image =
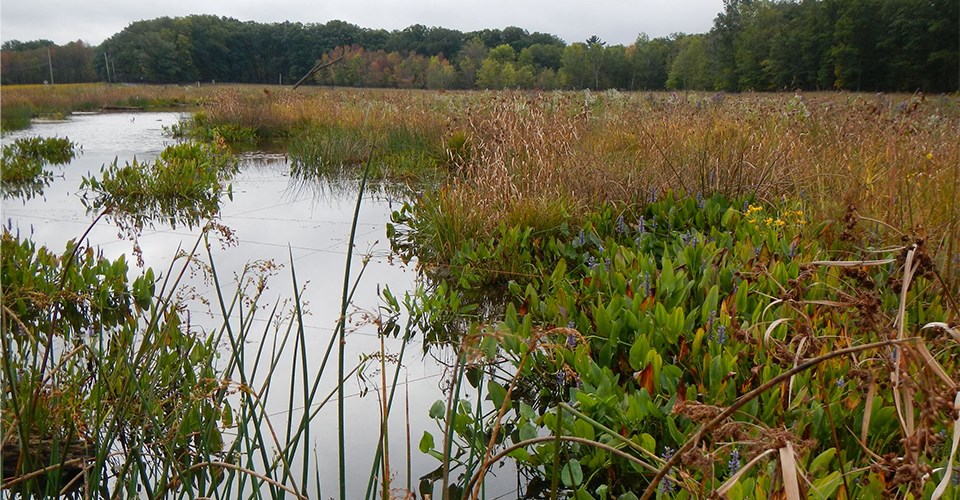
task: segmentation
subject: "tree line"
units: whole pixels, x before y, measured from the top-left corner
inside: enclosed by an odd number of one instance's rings
[[[12,41],[2,44],[2,84],[41,83],[50,79],[50,65],[55,83],[100,81],[137,83],[233,82],[242,83],[293,83],[320,61],[338,61],[314,76],[317,84],[346,86],[448,89],[591,89],[656,90],[663,89],[744,91],[829,89],[946,92],[960,89],[960,3],[956,0],[726,0],[708,33],[650,38],[642,33],[631,45],[609,45],[597,36],[568,44],[555,35],[511,27],[468,32],[416,24],[401,30],[370,29],[335,20],[321,24],[244,22],[231,18],[201,15],[134,22],[96,47],[79,41],[60,46],[45,40],[28,42]]]

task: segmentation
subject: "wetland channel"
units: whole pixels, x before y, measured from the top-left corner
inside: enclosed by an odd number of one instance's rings
[[[306,310],[307,360],[319,364],[339,316],[345,259],[358,186],[351,181],[334,185],[322,180],[313,181],[291,178],[289,163],[283,154],[254,153],[240,154],[240,170],[232,180],[232,196],[222,196],[216,221],[228,230],[235,242],[225,242],[210,234],[211,253],[226,297],[232,296],[237,286],[234,276],[241,274],[246,266],[268,261],[278,265],[260,302],[267,307],[294,296],[289,271],[292,257]],[[181,250],[191,249],[201,234],[205,220],[190,227],[163,220],[146,220],[136,235],[144,267],[135,266],[134,243],[112,217],[105,217],[91,227],[97,214],[88,211],[83,202],[82,176],[99,175],[102,167],[113,162],[152,161],[167,146],[177,141],[164,132],[184,117],[176,113],[113,113],[74,116],[64,121],[35,122],[30,129],[3,135],[3,145],[22,137],[67,137],[77,145],[78,154],[69,165],[51,167],[55,176],[51,183],[31,197],[5,195],[1,205],[3,224],[55,252],[62,252],[68,240],[79,238],[89,229],[84,242],[112,260],[125,255],[134,275],[149,267],[163,274]],[[369,262],[350,305],[356,319],[348,327],[345,358],[349,367],[381,348],[375,326],[362,324],[358,311],[375,311],[380,302],[377,292],[387,285],[398,298],[414,287],[417,276],[414,266],[393,258],[385,229],[391,214],[403,202],[381,187],[366,190],[358,221],[352,276],[356,276],[366,255]],[[424,352],[421,338],[413,338],[403,361],[398,396],[390,421],[393,479],[394,488],[405,486],[407,434],[404,400],[409,399],[412,486],[415,491],[420,477],[436,468],[440,462],[416,449],[424,430],[437,435],[439,426],[427,414],[432,403],[441,398],[450,352]],[[349,497],[365,491],[377,444],[380,414],[378,363],[370,363],[363,380],[353,376],[346,382],[346,441]],[[330,497],[337,488],[337,413],[334,399],[318,413],[312,424],[311,452],[318,456],[323,497]],[[214,285],[199,272],[184,278],[179,286],[212,304],[195,299],[188,303],[190,322],[197,329],[215,328],[224,322],[216,305]],[[486,498],[516,495],[509,466],[493,472]],[[279,396],[270,411],[279,418],[288,410],[283,388],[272,387],[270,392]],[[272,383],[290,384],[290,366],[280,365]],[[401,339],[389,338],[385,350],[394,354],[400,351]],[[322,394],[335,389],[335,372],[331,378],[319,388]],[[316,492],[314,484],[303,489]],[[252,353],[259,346],[247,345]]]

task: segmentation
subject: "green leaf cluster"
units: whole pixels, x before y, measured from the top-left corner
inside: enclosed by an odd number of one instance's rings
[[[487,395],[495,410],[469,422],[462,436],[488,433],[498,424],[507,445],[545,434],[580,437],[633,453],[656,468],[702,426],[740,397],[802,362],[847,347],[887,339],[902,295],[898,284],[907,251],[864,252],[826,226],[808,227],[801,206],[722,197],[686,198],[670,194],[636,211],[602,207],[578,229],[566,229],[535,243],[518,228],[501,231],[501,239],[463,244],[481,262],[500,262],[505,252],[519,249],[527,266],[525,274],[508,282],[505,312],[466,329],[460,345],[476,345],[478,337],[497,340],[495,354],[481,347],[475,354],[500,368],[487,375]],[[701,497],[720,487],[744,463],[765,450],[778,450],[787,440],[794,444],[810,495],[827,498],[843,488],[847,497],[868,498],[879,492],[933,491],[931,481],[891,482],[897,468],[874,461],[877,456],[906,453],[893,391],[877,387],[889,378],[898,348],[891,347],[827,361],[761,393],[710,433],[673,473],[660,489],[679,498]],[[544,494],[554,474],[580,498],[611,498],[645,489],[652,476],[648,470],[594,445],[540,442],[509,454],[535,478],[528,487]],[[921,268],[906,295],[905,325],[916,335],[923,324],[950,318],[930,268]],[[771,498],[782,488],[776,457],[753,466],[729,492],[732,497]],[[949,388],[920,361],[903,365],[917,385],[911,396],[919,406],[935,404]],[[923,340],[946,373],[959,373],[957,345],[941,335]],[[953,414],[945,407],[916,422],[920,433],[945,437]],[[930,467],[942,466],[947,454],[942,440],[925,444],[918,458]],[[847,261],[887,259],[884,263],[842,267],[818,263],[841,253]],[[496,414],[509,386],[514,385],[507,413],[499,423]],[[479,455],[487,446],[464,438],[458,445]],[[453,283],[469,283],[477,275],[461,268]],[[565,405],[579,413],[557,420],[557,407]],[[927,250],[921,244],[914,248],[919,256]]]

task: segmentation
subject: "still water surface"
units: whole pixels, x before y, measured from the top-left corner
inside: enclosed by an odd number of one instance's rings
[[[304,320],[308,341],[308,361],[319,365],[339,315],[345,258],[358,187],[351,183],[335,186],[291,180],[288,163],[282,155],[244,154],[239,174],[232,180],[232,200],[224,196],[218,221],[232,231],[237,243],[228,245],[212,239],[212,254],[227,298],[237,289],[233,278],[252,262],[270,261],[283,266],[270,280],[270,287],[262,303],[267,306],[293,296],[290,274],[291,256],[299,284],[307,284],[302,296],[309,314]],[[67,137],[83,149],[70,165],[50,167],[57,177],[41,194],[30,199],[12,198],[2,200],[3,222],[59,254],[68,240],[80,238],[97,216],[87,211],[82,203],[81,176],[99,175],[101,167],[112,162],[150,161],[174,141],[163,132],[182,118],[176,113],[118,113],[75,116],[66,121],[35,123],[30,129],[3,136],[4,145],[22,136]],[[437,424],[428,417],[429,405],[441,398],[445,367],[435,358],[450,358],[448,353],[425,354],[417,338],[407,349],[400,377],[402,384],[391,420],[391,470],[402,472],[393,478],[394,488],[406,487],[406,433],[404,401],[409,398],[412,479],[414,491],[419,477],[439,466],[436,460],[420,453],[416,446],[425,430],[439,436]],[[386,286],[399,297],[414,286],[416,271],[392,259],[384,228],[399,201],[374,189],[364,195],[358,225],[352,272],[356,276],[366,255],[369,263],[355,295],[353,311],[374,311],[379,303],[378,290]],[[371,365],[365,382],[353,377],[347,384],[346,416],[348,497],[361,497],[366,487],[379,432],[378,371]],[[193,248],[201,230],[157,221],[147,224],[137,239],[146,266],[164,274],[180,249]],[[322,409],[312,423],[311,455],[319,458],[323,498],[333,498],[337,491],[337,421],[335,400]],[[136,272],[132,241],[120,236],[115,222],[106,217],[91,229],[85,241],[113,260],[124,254]],[[359,325],[359,314],[345,344],[348,370],[365,354],[377,352],[381,346],[374,327]],[[288,386],[270,388],[275,397],[267,403],[279,422],[285,422],[290,379],[289,366],[280,366],[288,372],[275,374],[274,383]],[[191,323],[202,328],[216,328],[224,319],[197,300],[189,304]],[[487,498],[515,496],[506,467],[487,491]],[[184,284],[216,304],[216,289],[199,275],[186,277]],[[334,388],[335,370],[319,388],[322,395]],[[392,339],[386,346],[388,353],[399,353],[400,342]],[[265,310],[259,320],[267,328]],[[470,389],[463,398],[476,399]],[[305,489],[314,494],[315,484]],[[259,346],[247,345],[252,352]]]

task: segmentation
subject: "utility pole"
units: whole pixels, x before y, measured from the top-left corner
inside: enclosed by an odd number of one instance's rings
[[[50,79],[50,84],[53,85],[54,83],[52,61],[51,55],[49,47],[48,46],[47,50]]]
[[[106,52],[104,52],[105,67],[108,84],[112,83],[110,77],[110,70],[108,57]]]

